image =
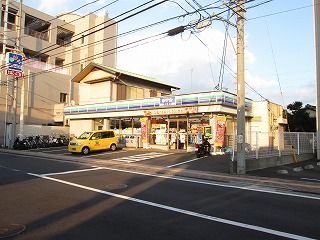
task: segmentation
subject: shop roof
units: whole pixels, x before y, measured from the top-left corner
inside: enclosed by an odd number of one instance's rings
[[[138,79],[153,83],[168,87],[170,87],[174,89],[179,90],[180,88],[175,86],[169,85],[159,81],[158,79],[153,78],[134,73],[128,71],[122,70],[115,68],[98,64],[93,62],[90,63],[71,80],[74,82],[80,83],[82,79],[86,77],[92,70],[97,68],[108,73],[113,75],[116,77],[122,75],[124,75]]]

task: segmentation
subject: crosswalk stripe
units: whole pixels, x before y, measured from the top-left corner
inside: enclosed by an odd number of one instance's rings
[[[130,163],[137,162],[141,161],[155,158],[165,156],[172,154],[173,153],[164,153],[150,152],[152,153],[147,153],[141,154],[125,157],[120,158],[112,159],[112,161],[117,161]]]

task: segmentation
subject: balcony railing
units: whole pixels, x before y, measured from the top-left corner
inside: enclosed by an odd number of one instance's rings
[[[7,27],[9,30],[16,31],[16,27],[17,28],[15,23],[12,23],[8,22],[7,25]],[[1,25],[1,27],[4,27],[4,23],[2,20]]]
[[[47,41],[49,41],[48,31],[43,32],[39,32],[27,27],[25,27],[24,32],[26,35],[33,36],[33,37]]]
[[[56,44],[62,46],[66,47],[71,46],[71,40],[67,40],[57,39],[56,43],[58,43]]]
[[[38,69],[44,71],[53,72],[66,75],[70,75],[70,69],[59,66],[54,65],[43,62],[33,59],[27,59],[24,65],[27,67]]]

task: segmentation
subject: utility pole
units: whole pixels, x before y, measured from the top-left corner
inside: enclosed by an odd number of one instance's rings
[[[9,148],[13,148],[14,141],[16,137],[16,132],[17,112],[17,105],[18,79],[20,78],[16,77],[14,78],[13,79],[13,93],[12,112],[13,116],[12,127],[12,132],[11,137],[12,135],[12,140],[10,143]],[[22,15],[22,0],[20,0],[20,4],[19,11],[18,16],[19,14],[19,20],[17,26],[17,32],[16,47],[16,51],[20,52],[21,31]]]
[[[21,94],[20,112],[19,131],[20,135],[23,131],[24,117],[24,77],[22,77]],[[19,52],[21,52],[20,45],[21,47],[21,38],[22,20],[22,16],[23,0],[20,0],[19,12],[18,15],[19,15],[18,30],[17,37],[16,46]],[[16,134],[16,120],[17,102],[18,82],[18,78],[15,78],[15,82],[14,87],[15,90],[14,95],[15,102],[14,107],[14,121],[13,134],[15,140]]]
[[[4,17],[4,23],[3,42],[3,59],[5,59],[6,53],[6,49],[7,39],[6,35],[8,31],[8,18],[9,4],[9,0],[6,0],[5,6]],[[6,93],[5,106],[4,113],[5,111],[4,122],[4,147],[8,146],[7,141],[7,131],[8,113],[8,104],[9,86],[8,76],[6,76],[7,81],[6,82],[7,89]],[[1,2],[1,9],[2,7],[2,0],[0,0]]]
[[[244,6],[244,0],[238,0],[237,13],[237,156],[237,174],[246,174],[245,149],[245,91],[244,68],[244,11],[245,13]]]
[[[316,90],[317,88],[316,97],[317,95],[316,99],[317,126],[317,159],[320,160],[320,128],[319,130],[320,124],[320,45],[319,47],[320,41],[320,0],[314,0],[314,5],[313,3],[314,9],[314,22],[315,32],[314,30],[315,35],[315,39],[316,57]]]

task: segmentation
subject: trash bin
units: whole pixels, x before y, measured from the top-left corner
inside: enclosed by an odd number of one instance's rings
[[[140,141],[140,137],[138,136],[126,136],[126,147],[133,148],[139,148],[141,144],[140,145],[139,139]]]

